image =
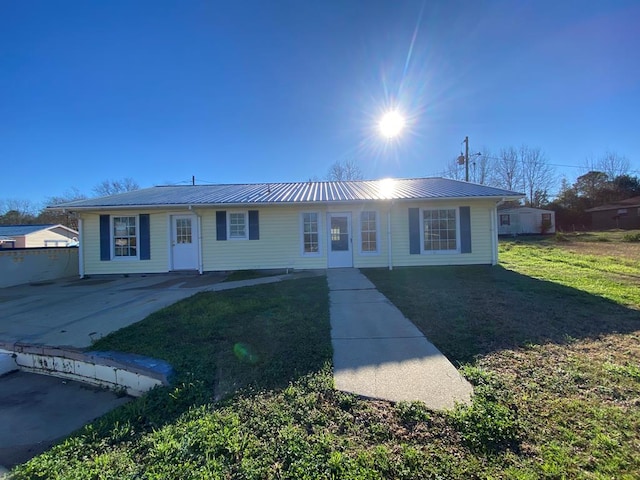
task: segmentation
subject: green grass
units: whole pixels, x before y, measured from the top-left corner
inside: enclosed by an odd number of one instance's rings
[[[286,478],[403,479],[426,478],[588,478],[640,478],[640,292],[636,282],[640,272],[638,261],[575,254],[549,241],[502,242],[500,267],[446,267],[367,270],[366,274],[461,370],[476,387],[473,404],[446,412],[429,411],[419,402],[388,403],[361,399],[333,390],[327,285],[323,276],[216,293],[203,293],[178,303],[97,342],[94,348],[124,350],[166,359],[177,368],[173,386],[156,389],[97,420],[57,446],[16,469],[15,478]]]
[[[286,272],[285,270],[236,270],[238,271],[233,271],[222,281],[227,282],[249,280],[272,276],[280,275]]]

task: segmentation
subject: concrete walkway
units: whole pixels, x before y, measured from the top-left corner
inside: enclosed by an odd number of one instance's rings
[[[331,269],[327,271],[330,299],[331,336],[334,350],[333,360],[335,385],[337,389],[366,397],[395,401],[423,401],[430,409],[450,409],[457,403],[469,403],[473,388],[438,349],[426,339],[422,333],[362,274],[356,269],[346,269]]]

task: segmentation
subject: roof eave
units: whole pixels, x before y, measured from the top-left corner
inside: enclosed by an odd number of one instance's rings
[[[264,202],[207,203],[161,204],[112,205],[75,206],[71,205],[50,206],[45,208],[49,210],[78,212],[81,211],[133,210],[158,210],[208,208],[245,208],[251,206],[282,206],[305,205],[328,204],[345,204],[369,202],[390,202],[443,201],[495,200],[518,200],[525,197],[524,193],[515,195],[466,196],[451,197],[449,196],[441,197],[390,198],[368,199],[322,200],[314,201],[292,202],[281,201]]]

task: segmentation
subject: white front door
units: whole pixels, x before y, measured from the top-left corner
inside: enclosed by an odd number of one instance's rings
[[[198,270],[198,243],[197,220],[195,215],[176,215],[171,217],[171,238],[172,270]]]
[[[329,236],[328,243],[329,247],[328,256],[328,268],[353,267],[352,243],[351,234],[351,213],[328,213]]]

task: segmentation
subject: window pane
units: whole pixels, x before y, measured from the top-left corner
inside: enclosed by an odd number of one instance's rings
[[[113,234],[114,256],[117,257],[135,257],[137,254],[136,220],[136,216],[130,216],[128,217],[113,217]]]
[[[436,210],[423,210],[423,228],[424,242],[423,249],[426,251],[453,250],[457,250],[457,242],[456,209],[440,209]]]
[[[318,253],[319,251],[318,219],[318,213],[303,213],[303,249],[304,253]]]
[[[191,219],[176,219],[176,243],[181,244],[188,244],[192,243],[192,236]]]
[[[245,213],[229,213],[229,234],[230,238],[246,238],[246,218]]]
[[[377,235],[376,212],[372,211],[366,211],[361,213],[361,252],[377,252]]]

